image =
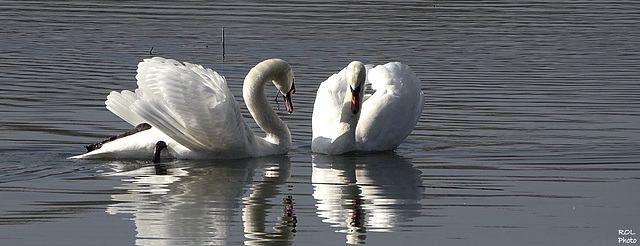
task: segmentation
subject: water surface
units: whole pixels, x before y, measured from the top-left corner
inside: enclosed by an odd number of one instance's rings
[[[639,208],[640,86],[640,5],[634,1],[599,2],[583,1],[374,1],[359,5],[344,1],[292,1],[225,3],[194,1],[177,3],[166,1],[0,1],[0,151],[4,160],[0,163],[0,243],[12,245],[90,245],[94,244],[139,245],[319,245],[353,243],[377,245],[467,245],[471,244],[580,245],[613,245],[634,235],[618,235],[618,229],[640,231]],[[83,145],[126,131],[130,127],[103,107],[106,95],[113,90],[135,89],[136,63],[155,55],[201,64],[222,73],[239,99],[242,78],[253,65],[266,58],[278,57],[289,61],[296,75],[295,114],[283,116],[292,131],[293,147],[289,155],[232,161],[174,161],[157,165],[144,161],[73,161],[65,158],[84,152]],[[421,80],[426,99],[424,112],[415,130],[394,153],[360,154],[330,157],[310,153],[312,108],[318,84],[354,60],[377,64],[398,60],[410,66]],[[224,58],[221,43],[221,28],[225,28]]]

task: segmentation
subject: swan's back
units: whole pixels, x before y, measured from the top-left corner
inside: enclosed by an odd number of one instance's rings
[[[396,62],[391,62],[384,65],[380,65],[367,70],[367,80],[375,92],[363,103],[360,117],[356,130],[356,140],[359,150],[373,151],[380,150],[391,150],[396,148],[412,131],[419,120],[421,114],[424,106],[424,96],[421,90],[420,81],[410,68],[406,65]]]

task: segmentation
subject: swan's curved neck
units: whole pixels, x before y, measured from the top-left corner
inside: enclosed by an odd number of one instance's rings
[[[341,132],[340,136],[334,140],[334,145],[346,150],[356,150],[356,143],[355,139],[357,124],[358,126],[360,116],[360,112],[354,114],[352,110],[351,101],[351,92],[347,88],[347,94],[343,103],[341,110],[340,120],[337,126],[336,125],[337,130]]]
[[[266,139],[271,142],[282,147],[289,148],[291,135],[289,129],[272,108],[269,103],[264,89],[266,84],[282,73],[291,71],[289,65],[282,60],[272,59],[260,63],[250,70],[245,78],[243,88],[243,97],[249,111],[258,125],[266,134]]]

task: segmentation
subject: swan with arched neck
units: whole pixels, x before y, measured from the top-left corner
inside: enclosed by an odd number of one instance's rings
[[[149,124],[150,128],[104,142],[98,148],[90,149],[88,153],[70,158],[135,159],[158,159],[161,155],[182,159],[225,159],[254,157],[287,153],[291,144],[291,137],[289,129],[268,103],[264,88],[268,81],[272,81],[284,98],[286,108],[289,113],[293,112],[292,95],[295,91],[293,71],[287,62],[280,59],[270,59],[259,63],[249,71],[245,78],[243,86],[243,97],[250,113],[258,125],[265,133],[265,137],[256,136],[243,117],[238,103],[228,87],[226,79],[213,70],[194,64],[158,57],[154,57],[139,63],[136,76],[138,88],[134,91],[111,92],[107,98],[106,105],[109,110],[132,125]]]

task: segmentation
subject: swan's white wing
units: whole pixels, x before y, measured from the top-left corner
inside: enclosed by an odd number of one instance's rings
[[[139,87],[134,94],[130,92],[123,92],[118,96],[112,94],[112,98],[124,98],[113,101],[111,108],[117,108],[116,114],[131,123],[139,121],[147,122],[161,131],[177,142],[194,151],[216,150],[225,153],[230,151],[238,153],[246,150],[249,142],[253,140],[253,134],[242,116],[239,106],[234,97],[227,87],[226,80],[217,73],[210,69],[206,69],[199,65],[187,63],[182,64],[174,60],[157,57],[150,59],[146,59],[138,65],[137,78]],[[129,104],[129,113],[116,103]]]
[[[419,80],[409,67],[398,62],[392,62],[384,65],[377,66],[367,71],[367,79],[375,92],[364,101],[358,124],[356,130],[356,140],[359,150],[386,150],[395,149],[412,131],[419,119],[424,106],[424,98]]]
[[[107,97],[106,103],[106,108],[119,117],[134,126],[139,124],[145,122],[143,118],[131,111],[130,107],[135,101],[139,99],[138,95],[130,91],[124,91],[120,92],[112,91]]]

